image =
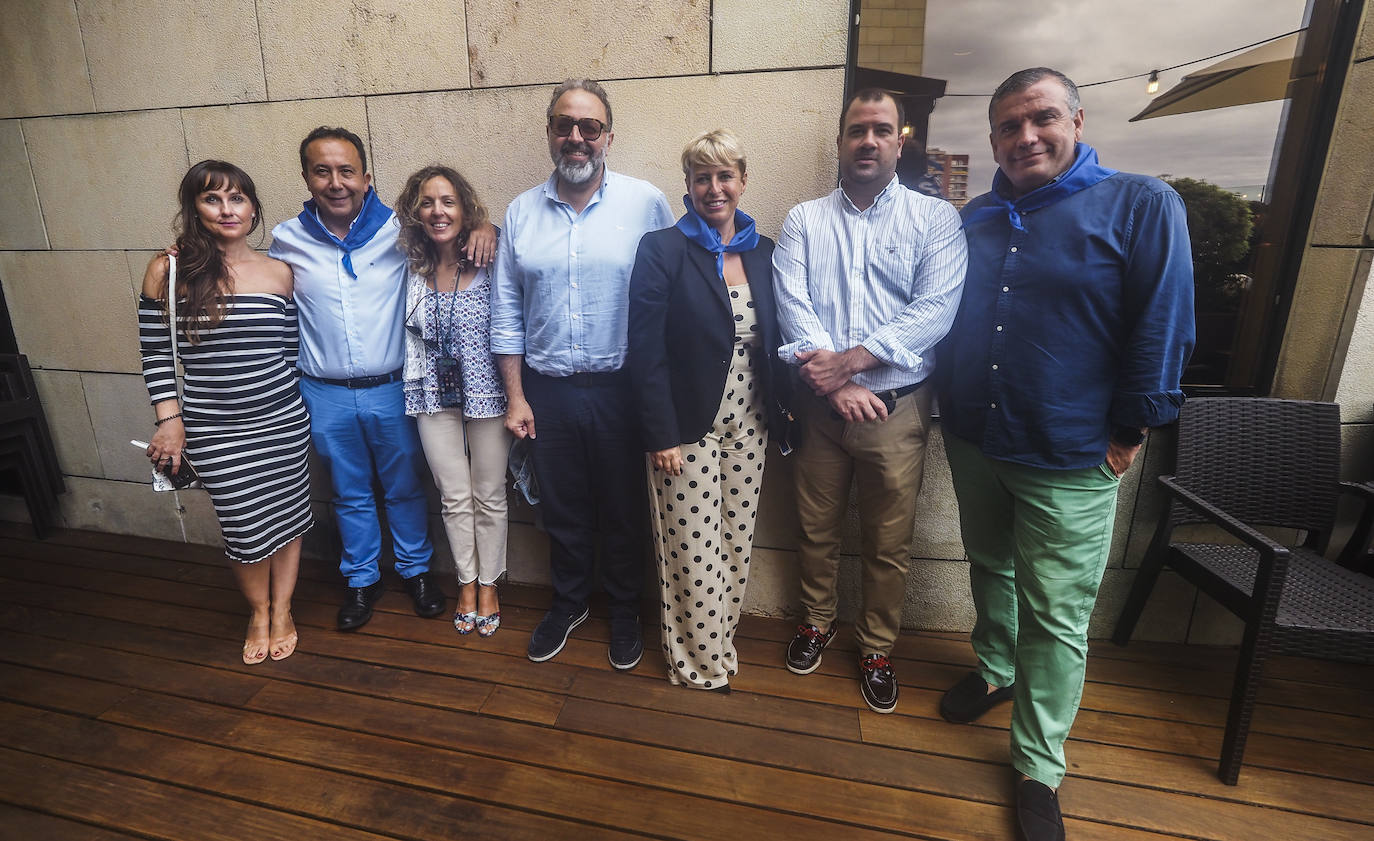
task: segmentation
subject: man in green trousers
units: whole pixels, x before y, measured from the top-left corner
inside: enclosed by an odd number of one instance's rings
[[[991,147],[998,166],[992,191],[973,200],[961,211],[970,254],[965,290],[954,326],[940,349],[941,411],[977,614],[972,640],[979,666],[943,696],[940,713],[950,722],[971,722],[1002,700],[1012,699],[1011,764],[1019,774],[1017,816],[1021,837],[1030,841],[1061,841],[1065,835],[1056,792],[1066,770],[1063,746],[1077,712],[1085,675],[1088,625],[1110,550],[1119,479],[1139,453],[1148,429],[1175,421],[1183,399],[1179,381],[1194,342],[1192,263],[1185,209],[1177,193],[1157,179],[1115,171],[1100,164],[1095,150],[1081,141],[1084,116],[1074,83],[1058,71],[1037,67],[1011,75],[994,93],[989,109]]]

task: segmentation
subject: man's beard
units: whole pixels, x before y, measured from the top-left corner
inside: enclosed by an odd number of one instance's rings
[[[556,152],[551,155],[559,177],[568,184],[579,186],[584,185],[599,174],[604,163],[605,149],[596,150],[586,142],[579,144],[568,141]],[[563,156],[574,151],[585,151],[591,155],[584,163],[570,163]]]

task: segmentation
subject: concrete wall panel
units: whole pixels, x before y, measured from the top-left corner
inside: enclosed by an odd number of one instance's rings
[[[438,162],[454,167],[471,182],[496,224],[500,225],[507,205],[516,195],[546,180],[552,170],[545,137],[545,112],[551,87],[534,87],[374,97],[368,99],[368,117],[377,154],[374,181],[383,200],[392,205],[410,173],[424,166]]]
[[[334,0],[280,0],[258,4],[262,49],[266,70],[268,99],[280,100],[419,90],[438,90],[469,87],[469,78],[464,3],[430,3],[420,9],[406,0],[359,0],[343,4]]]
[[[122,0],[118,2],[84,2],[77,4],[96,108],[105,111],[258,100],[266,98],[266,92],[254,0],[218,0],[210,14],[198,0]]]
[[[180,541],[184,524],[187,543],[222,546],[221,534],[207,493],[202,490],[181,491],[177,495],[185,511],[179,518],[173,493],[153,492],[150,482],[129,482],[68,476],[66,493],[61,498],[61,510],[67,527]]]
[[[785,3],[759,3],[748,0],[715,0],[713,7],[712,46],[712,71],[717,72],[795,67],[809,67],[844,64],[847,46],[849,3],[845,0],[795,0]]]
[[[34,375],[47,423],[53,438],[59,465],[64,474],[94,477],[102,475],[102,467],[80,373],[74,371],[36,370]]]
[[[1358,250],[1339,248],[1307,248],[1300,271],[1295,296],[1304,302],[1290,311],[1277,367],[1271,396],[1294,399],[1321,399],[1325,390],[1343,319],[1347,317],[1346,306],[1359,256]]]
[[[0,98],[0,117],[28,116],[91,111],[95,107],[74,0],[10,0],[5,5],[5,22],[0,28],[0,78],[6,80]]]
[[[1371,211],[1371,198],[1374,194],[1374,156],[1370,156],[1368,138],[1374,135],[1374,61],[1352,66],[1346,81],[1346,91],[1339,108],[1314,216],[1311,243],[1315,245],[1359,246],[1364,244],[1364,235]]]
[[[29,162],[20,120],[0,120],[0,249],[46,249],[48,244],[31,168]]]
[[[570,4],[549,0],[493,0],[469,6],[468,39],[474,87],[557,83],[570,76],[604,79],[703,73],[709,70],[710,4],[707,0],[649,3],[638,0],[609,0],[596,4]]]
[[[109,251],[83,252],[0,252],[0,276],[19,347],[34,367],[90,371],[136,372],[140,370],[135,303],[131,290],[127,264],[122,253]]]
[[[1342,421],[1348,423],[1355,421],[1374,421],[1374,273],[1366,279],[1361,303],[1353,328],[1336,394],[1336,401],[1342,405]]]
[[[664,190],[678,215],[685,188],[679,158],[683,145],[700,132],[719,127],[730,128],[739,135],[747,155],[749,182],[740,207],[757,219],[759,232],[775,238],[787,211],[798,202],[826,194],[836,186],[836,138],[844,75],[839,69],[781,73],[744,74],[682,79],[649,79],[612,82],[606,85],[616,111],[616,138],[607,158],[614,169],[649,180]],[[796,91],[808,91],[805,102],[797,102]]]
[[[188,165],[181,118],[175,109],[117,114],[25,120],[23,126],[52,249],[106,249],[161,248],[169,242],[177,186]]]
[[[761,547],[756,544],[751,555],[749,575],[741,611],[751,614],[776,617],[785,616],[798,616],[800,611],[800,586],[795,552]]]
[[[966,632],[972,629],[977,616],[970,597],[969,565],[962,561],[916,559],[911,564],[908,575],[907,589],[902,618],[903,627],[924,630]]]
[[[343,127],[361,136],[366,143],[368,136],[367,112],[364,99],[357,97],[285,103],[262,103],[187,109],[182,112],[189,160],[195,162],[209,158],[226,160],[245,169],[254,180],[265,216],[265,225],[249,239],[255,246],[268,247],[271,242],[270,231],[277,223],[296,216],[309,196],[302,179],[298,144],[312,130],[322,125]]]
[[[129,374],[83,373],[82,378],[87,405],[102,466],[102,478],[134,482],[150,482],[151,466],[144,452],[130,444],[131,439],[148,441],[155,432],[154,414],[142,376]]]
[[[1170,570],[1165,570],[1158,580],[1132,636],[1132,641],[1183,642],[1187,635],[1190,616],[1197,593],[1196,588]],[[1108,569],[1104,576],[1089,627],[1089,637],[1104,638],[1112,635],[1136,575],[1134,570]]]

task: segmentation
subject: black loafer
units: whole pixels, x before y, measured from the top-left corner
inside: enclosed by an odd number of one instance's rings
[[[944,694],[940,702],[939,711],[943,718],[952,723],[972,723],[993,707],[1010,699],[1013,693],[1014,684],[999,688],[988,694],[986,681],[975,671],[968,674]]]
[[[338,612],[337,623],[338,629],[344,631],[354,630],[366,624],[371,618],[374,606],[384,592],[384,585],[379,581],[362,588],[349,588],[347,599]]]
[[[823,632],[813,625],[802,624],[798,626],[797,633],[786,650],[786,668],[796,674],[803,675],[812,673],[819,667],[823,651],[834,638],[837,628],[833,625],[828,631]]]
[[[860,666],[860,682],[862,695],[869,708],[877,713],[884,714],[891,713],[896,707],[898,696],[898,683],[888,657],[874,653],[863,657]]]
[[[610,642],[608,650],[608,660],[615,669],[622,671],[633,669],[641,660],[643,651],[642,628],[637,616],[631,617],[612,617]]]
[[[422,617],[434,617],[445,611],[446,598],[443,592],[433,580],[431,573],[427,571],[405,580],[405,586],[413,601],[415,612]]]
[[[578,615],[572,617],[550,610],[541,621],[532,634],[527,650],[527,657],[534,662],[543,662],[553,658],[563,649],[572,630],[588,618],[589,612],[584,606]]]
[[[1065,841],[1065,832],[1056,792],[1038,781],[1026,779],[1019,782],[1017,789],[1017,821],[1020,840],[1025,841]]]

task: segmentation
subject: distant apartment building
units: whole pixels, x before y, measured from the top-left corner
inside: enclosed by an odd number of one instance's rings
[[[928,182],[933,186],[938,185],[940,196],[947,199],[957,208],[961,208],[968,200],[968,178],[969,156],[965,154],[952,154],[936,148],[928,148],[926,152]]]

